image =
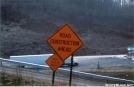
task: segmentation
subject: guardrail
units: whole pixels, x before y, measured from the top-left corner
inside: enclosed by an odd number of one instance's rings
[[[100,75],[89,73],[82,72],[76,71],[72,70],[74,71],[72,71],[74,75],[78,75],[88,77],[90,78],[101,79],[109,81],[114,81],[123,83],[128,84],[134,84],[134,81],[133,80],[129,80],[123,79],[112,77]],[[23,62],[12,60],[0,58],[0,62],[2,66],[2,62],[7,62],[14,63],[18,64],[18,66],[22,64],[25,64],[27,66],[32,66],[45,69],[50,69],[49,66],[45,65],[40,65],[31,63]],[[61,68],[58,68],[57,72],[58,71],[68,73],[70,73],[70,70]]]

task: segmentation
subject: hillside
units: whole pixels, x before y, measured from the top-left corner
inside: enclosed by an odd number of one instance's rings
[[[1,29],[0,37],[1,41],[1,46],[0,44],[1,52],[1,57],[8,58],[12,55],[20,55],[39,54],[54,53],[54,52],[51,47],[47,44],[46,40],[57,30],[61,28],[64,24],[65,23],[55,21],[51,19],[48,20],[49,17],[47,15],[47,18],[41,19],[32,19],[30,18],[26,20],[22,20],[20,23],[14,22],[12,22],[8,24],[2,24]],[[84,45],[77,51],[76,51],[74,55],[88,55],[114,54],[127,54],[127,47],[133,44],[133,32],[129,32],[121,31],[114,29],[109,28],[107,27],[95,26],[91,26],[88,28],[86,28],[78,27],[72,24],[69,24],[71,27],[81,39],[83,41]]]
[[[20,55],[41,54],[54,53],[54,52],[50,46],[46,42],[48,38],[52,35],[65,24],[69,24],[70,26],[82,40],[84,44],[79,50],[74,53],[74,55],[93,55],[116,54],[127,54],[127,47],[134,45],[133,26],[133,9],[130,7],[134,6],[130,4],[133,2],[128,2],[124,1],[122,6],[120,1],[110,0],[88,0],[90,1],[84,0],[68,0],[64,0],[54,1],[54,3],[51,2],[54,0],[25,0],[21,1],[17,0],[2,0],[1,2],[1,6],[0,7],[1,11],[0,15],[1,17],[0,23],[1,21],[0,32],[0,57],[9,58],[9,56],[14,55]]]

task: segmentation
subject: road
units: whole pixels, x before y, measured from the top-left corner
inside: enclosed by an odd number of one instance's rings
[[[74,59],[77,59],[79,63],[79,64],[78,66],[74,66],[73,69],[74,70],[79,70],[77,71],[84,69],[96,69],[98,66],[98,61],[100,66],[100,67],[105,68],[105,67],[108,68],[115,67],[122,68],[120,67],[127,68],[134,68],[134,61],[126,57],[123,57],[126,55],[100,55],[96,56],[74,56]],[[70,69],[70,67],[68,66],[64,66],[60,68]]]
[[[44,80],[50,80],[51,82],[52,78],[52,75],[48,75],[35,72],[31,72],[22,70],[20,70],[20,75],[29,77],[34,78],[36,78]],[[72,80],[72,84],[77,84],[79,86],[105,86],[105,84],[100,82],[86,80],[78,79],[73,78]],[[7,68],[0,67],[0,72],[5,72],[11,74],[16,74],[16,70]],[[70,83],[69,82],[69,78],[56,76],[55,79],[55,81],[60,82]]]
[[[74,59],[77,59],[79,61],[79,65],[78,66],[74,66],[73,68],[74,70],[89,69],[96,69],[98,66],[98,60],[99,62],[100,67],[104,67],[102,68],[106,67],[106,68],[110,67],[108,68],[115,67],[121,67],[130,68],[134,68],[134,61],[125,57],[123,56],[125,55],[101,55],[103,56],[99,55],[100,56],[74,56]],[[70,69],[69,68],[71,67],[65,66],[63,67],[62,68]]]
[[[108,68],[113,67],[121,67],[130,68],[134,68],[134,61],[125,57],[123,56],[125,55],[100,55],[102,56],[98,55],[100,56],[74,56],[74,59],[78,59],[79,63],[79,65],[78,66],[74,66],[73,69],[74,70],[79,70],[77,71],[84,69],[96,69],[98,65],[98,61],[99,61],[99,65],[102,67],[108,67],[106,68],[110,67]],[[77,85],[88,86],[92,86],[90,85],[97,86],[102,86],[105,84],[97,82],[89,81],[80,80],[73,78],[72,82],[75,83],[79,84]],[[33,73],[25,71],[21,71],[25,77],[25,75],[27,76],[31,76],[35,78],[37,78],[51,80],[52,76],[50,75],[44,75],[37,73]],[[54,80],[58,81],[63,82],[67,81],[68,83],[69,79],[69,78],[60,77],[56,77],[56,79]],[[60,68],[70,69],[70,67],[66,66],[62,67]],[[11,73],[11,70],[7,70],[10,71]],[[26,74],[23,73],[25,72]]]

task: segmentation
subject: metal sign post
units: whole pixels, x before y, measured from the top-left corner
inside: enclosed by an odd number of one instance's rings
[[[52,86],[54,86],[54,81],[55,75],[55,71],[53,71],[52,80]]]
[[[54,86],[54,84],[55,72],[59,67],[63,65],[63,63],[64,63],[62,59],[60,59],[60,57],[56,54],[54,54],[51,56],[45,61],[50,68],[51,68],[53,72],[52,77],[52,86]]]
[[[72,54],[71,60],[70,73],[69,86],[71,86],[72,78],[72,74],[73,62],[73,56]]]

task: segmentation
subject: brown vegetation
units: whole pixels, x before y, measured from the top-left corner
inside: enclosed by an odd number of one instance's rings
[[[3,5],[2,16],[2,20],[0,36],[1,44],[0,42],[0,46],[1,52],[0,50],[1,57],[8,58],[12,55],[18,55],[41,54],[54,53],[54,52],[50,46],[46,42],[48,38],[64,25],[64,23],[60,21],[55,21],[50,15],[46,14],[45,14],[43,18],[31,18],[25,14],[21,14],[16,7],[13,11],[12,7],[11,7],[7,5],[5,8]],[[89,27],[85,27],[84,25],[81,27],[78,26],[72,23],[68,23],[72,29],[76,32],[76,34],[80,37],[84,44],[79,50],[74,53],[74,55],[92,55],[111,54],[127,54],[127,47],[133,45],[133,32],[131,32],[115,29],[108,27],[101,26],[95,25],[90,25]]]

